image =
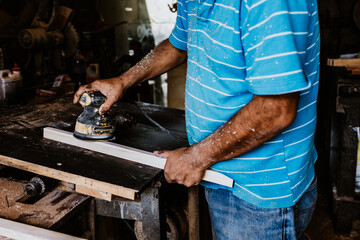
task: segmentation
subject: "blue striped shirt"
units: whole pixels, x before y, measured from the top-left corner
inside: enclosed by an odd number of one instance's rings
[[[281,133],[258,148],[232,159],[214,164],[211,168],[235,179],[235,186],[231,189],[237,197],[261,207],[274,208],[293,206],[310,185],[314,177],[314,164],[317,158],[317,154],[314,144],[314,138],[316,122],[316,107],[318,90],[320,42],[317,6],[316,0],[178,0],[178,13],[176,25],[169,38],[172,45],[188,52],[188,63],[185,99],[186,123],[190,145],[197,143],[215,131],[251,100],[254,95],[270,95],[300,92],[296,121]],[[221,186],[203,182],[204,186],[217,188]]]

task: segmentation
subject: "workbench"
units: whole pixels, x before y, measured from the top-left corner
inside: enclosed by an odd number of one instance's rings
[[[92,183],[98,187],[104,184],[105,189],[111,187],[134,191],[135,200],[129,200],[120,195],[112,197],[110,202],[96,197],[90,205],[90,210],[99,215],[135,220],[141,223],[142,233],[141,239],[160,239],[165,238],[165,220],[163,195],[167,195],[161,190],[165,182],[163,178],[162,170],[123,159],[83,149],[43,138],[43,127],[51,127],[73,132],[76,119],[83,109],[79,104],[73,105],[71,97],[65,97],[31,105],[14,107],[5,107],[1,109],[0,122],[0,164],[20,169],[74,184],[74,190],[79,179],[83,179],[83,183],[91,190]],[[118,126],[116,132],[116,138],[110,141],[131,147],[147,151],[171,149],[187,146],[186,134],[183,111],[147,104],[140,104],[141,108],[151,117],[178,137],[167,134],[151,124],[140,112],[133,103],[117,103],[112,110],[117,114],[123,115],[131,121]],[[97,236],[93,227],[92,228],[93,236]]]
[[[360,59],[329,59],[327,65],[337,67],[344,67],[339,69],[333,69],[333,79],[329,79],[328,85],[331,110],[327,114],[330,121],[330,144],[329,148],[330,156],[330,173],[332,182],[333,208],[335,219],[335,229],[336,233],[344,235],[349,235],[352,229],[354,219],[359,219],[360,213],[360,193],[355,191],[356,179],[357,160],[359,155],[359,146],[358,144],[360,124],[360,79],[359,75],[360,71]]]

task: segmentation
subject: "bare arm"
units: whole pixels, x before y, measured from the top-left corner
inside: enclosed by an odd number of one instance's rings
[[[104,80],[99,80],[87,85],[81,86],[74,96],[74,103],[77,103],[82,94],[87,91],[101,91],[107,98],[107,100],[100,109],[101,114],[102,113],[108,110],[114,102],[116,102],[124,93],[128,88],[135,84],[152,78],[170,70],[184,62],[187,57],[187,52],[175,48],[167,39],[161,43],[133,67],[121,76]]]
[[[182,63],[186,60],[187,56],[187,52],[175,48],[167,39],[161,43],[152,51],[147,55],[133,67],[119,78],[125,78],[126,85],[131,86],[136,83],[144,81],[152,78],[168,71],[174,68]]]
[[[184,148],[171,151],[156,152],[157,155],[167,158],[167,162],[165,168],[165,176],[168,182],[175,182],[189,186],[198,184],[202,178],[205,170],[215,163],[235,157],[254,149],[278,134],[291,124],[296,117],[298,101],[298,93],[293,93],[284,95],[260,96],[254,95],[252,101],[235,114],[232,118],[215,132],[200,142],[188,148]]]

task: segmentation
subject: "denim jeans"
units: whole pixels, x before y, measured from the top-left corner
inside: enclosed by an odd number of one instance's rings
[[[214,239],[221,240],[240,240],[244,239],[249,240],[301,240],[305,239],[304,232],[311,219],[314,210],[317,197],[317,182],[315,180],[301,198],[294,206],[286,208],[274,208],[276,209],[263,208],[253,205],[233,195],[231,191],[220,189],[214,189],[206,188],[205,192],[207,201],[209,205],[209,209]]]

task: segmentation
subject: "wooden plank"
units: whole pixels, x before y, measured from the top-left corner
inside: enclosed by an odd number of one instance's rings
[[[199,240],[200,238],[200,227],[199,206],[199,188],[198,186],[194,186],[188,189],[188,224],[189,222],[188,236],[189,240]]]
[[[0,218],[0,235],[6,237],[17,240],[25,240],[23,239],[30,240],[84,240],[84,238],[75,237],[61,233],[40,228],[25,224],[19,223],[12,221]]]
[[[90,196],[108,201],[112,201],[113,197],[113,195],[112,194],[101,191],[95,190],[95,189],[80,185],[77,185],[70,183],[62,181],[61,180],[57,187],[57,189],[62,190],[60,191],[65,191],[73,193],[79,193],[85,195]]]
[[[327,64],[328,66],[345,67],[359,67],[360,65],[360,58],[344,59],[339,58],[337,59],[328,59]]]
[[[86,141],[75,138],[72,133],[65,131],[53,128],[46,127],[48,128],[44,128],[43,136],[48,139],[76,146],[94,151],[113,156],[129,160],[146,165],[158,168],[163,170],[167,159],[154,156],[152,153],[110,142],[104,141]],[[207,170],[203,179],[205,181],[211,182],[229,187],[233,187],[234,180],[218,172],[211,170]]]
[[[352,74],[355,75],[360,75],[360,67],[356,67],[356,68],[351,69]]]
[[[90,187],[95,190],[107,192],[117,196],[119,196],[133,200],[135,199],[135,195],[137,191],[132,189],[126,188],[122,186],[104,182],[86,177],[66,172],[52,168],[47,167],[37,164],[20,160],[18,159],[0,155],[0,164],[28,171],[44,176],[72,183]]]
[[[76,185],[75,190],[77,192],[86,195],[91,196],[97,198],[99,198],[108,201],[112,201],[113,197],[113,195],[109,193],[104,192],[92,189],[92,188],[87,187],[80,185]]]

